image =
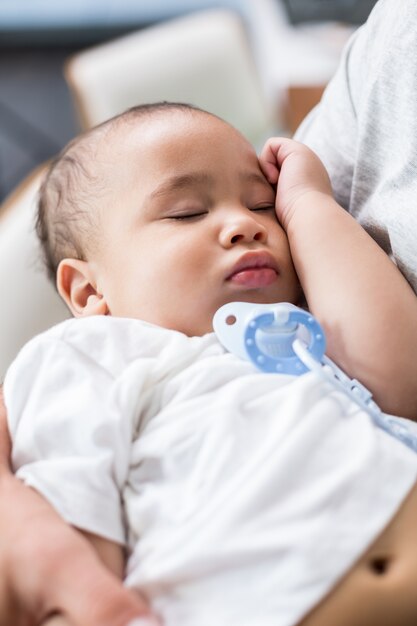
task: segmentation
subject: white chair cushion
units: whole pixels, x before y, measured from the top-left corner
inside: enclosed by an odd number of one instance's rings
[[[262,88],[242,18],[231,10],[210,10],[197,12],[144,29],[76,54],[67,62],[65,74],[84,126],[88,128],[109,118],[134,105],[164,100],[188,102],[218,115],[235,126],[258,148],[273,128],[272,116],[262,92]]]

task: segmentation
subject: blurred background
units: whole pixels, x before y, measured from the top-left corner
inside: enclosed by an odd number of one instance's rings
[[[164,100],[189,102],[217,114],[237,127],[258,150],[270,134],[291,135],[305,115],[317,102],[337,66],[343,46],[372,10],[375,0],[0,0],[0,303],[0,380],[20,347],[35,334],[68,317],[69,313],[44,271],[34,227],[38,191],[49,161],[76,134],[136,104]]]
[[[317,101],[335,69],[343,46],[350,34],[366,19],[376,0],[61,0],[0,0],[0,202],[37,166],[52,157],[79,131],[137,102],[155,99],[197,100],[197,104],[230,118],[255,144],[259,144],[270,131],[290,135],[307,112]],[[231,15],[238,18],[240,31],[227,18]],[[209,64],[209,55],[217,57]]]

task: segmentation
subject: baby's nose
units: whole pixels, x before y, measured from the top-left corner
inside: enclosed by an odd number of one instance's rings
[[[257,222],[250,214],[239,219],[236,219],[226,224],[221,233],[220,240],[221,244],[225,247],[230,247],[236,244],[249,243],[255,242],[265,243],[267,239],[267,230],[263,225]]]

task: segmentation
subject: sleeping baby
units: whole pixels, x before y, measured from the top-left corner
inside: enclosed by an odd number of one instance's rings
[[[414,626],[417,622],[417,597],[413,586],[417,573],[417,454],[395,434],[404,430],[405,420],[391,418],[392,430],[380,428],[364,405],[313,370],[303,374],[259,371],[252,361],[229,352],[213,331],[213,317],[223,306],[237,302],[251,304],[258,311],[281,302],[301,306],[319,321],[328,339],[328,354],[343,370],[367,386],[384,412],[417,419],[417,409],[410,382],[415,358],[407,348],[407,335],[417,319],[415,296],[395,265],[366,233],[332,198],[329,180],[321,163],[308,148],[288,139],[269,139],[259,158],[240,132],[218,117],[190,105],[164,102],[135,107],[73,140],[53,163],[41,189],[37,227],[49,273],[74,317],[29,341],[8,371],[4,386],[16,475],[42,494],[70,524],[112,551],[115,571],[148,600],[153,613],[168,626]],[[394,308],[405,312],[401,325],[392,323]],[[413,442],[414,423],[406,421]]]

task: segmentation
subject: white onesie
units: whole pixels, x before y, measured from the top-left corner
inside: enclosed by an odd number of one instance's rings
[[[5,381],[5,396],[13,442],[13,463],[19,477],[42,493],[70,524],[129,546],[126,585],[143,590],[167,626],[294,626],[326,595],[389,522],[417,479],[417,455],[389,435],[375,427],[371,419],[348,398],[311,373],[299,377],[258,373],[252,364],[225,352],[213,334],[193,338],[137,320],[101,316],[67,321],[30,341],[10,368]]]

